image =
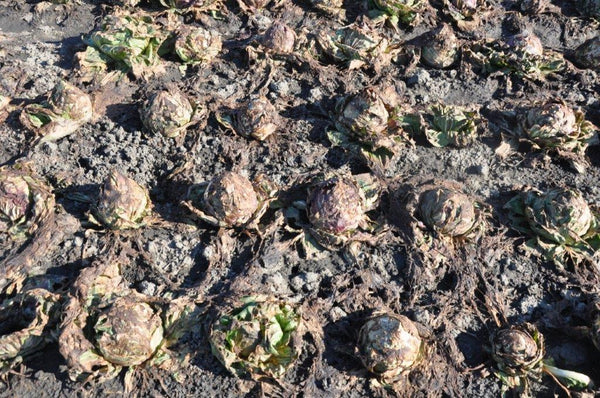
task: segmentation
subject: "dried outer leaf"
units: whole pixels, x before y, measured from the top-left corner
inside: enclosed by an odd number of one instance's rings
[[[333,31],[325,29],[317,33],[316,38],[317,47],[316,49],[318,58],[337,64],[344,64],[349,70],[365,67],[373,67],[377,68],[390,62],[397,50],[394,46],[390,45],[387,39],[379,35],[376,30],[372,29],[367,25],[358,25],[354,24]]]
[[[93,114],[93,107],[91,97],[78,88],[65,81],[60,81],[54,88],[49,95],[47,100],[41,104],[31,104],[24,107],[20,115],[20,121],[27,128],[35,132],[40,138],[40,142],[48,142],[55,141],[71,134],[77,130],[80,126],[92,120]]]
[[[128,177],[116,170],[112,170],[103,185],[98,199],[93,210],[93,215],[90,215],[90,221],[113,230],[139,228],[146,225],[147,217],[151,214],[152,204],[147,190]]]
[[[452,146],[462,148],[470,145],[477,139],[477,124],[479,120],[479,116],[477,111],[469,111],[463,108],[455,106],[448,106],[441,104],[437,104],[430,107],[429,111],[420,115],[421,123],[421,129],[429,143],[436,147],[441,147]]]
[[[197,16],[202,13],[213,11],[217,11],[223,8],[223,4],[222,0],[159,0],[160,4],[161,4],[165,7],[182,11],[187,13],[190,12]]]
[[[390,382],[398,379],[418,366],[423,360],[425,356],[425,342],[419,334],[418,328],[410,319],[403,315],[379,313],[375,315],[360,328],[358,343],[360,358],[366,368],[384,382]]]
[[[54,341],[56,337],[53,330],[58,320],[61,304],[59,295],[42,288],[34,288],[17,294],[11,298],[6,300],[0,304],[0,352],[0,374],[10,370],[13,363],[17,363],[23,358],[40,350],[48,343]]]
[[[93,32],[84,40],[88,46],[94,47],[98,51],[110,59],[111,63],[121,70],[126,71],[132,71],[135,77],[150,77],[155,74],[162,73],[163,69],[160,62],[159,53],[161,47],[169,37],[170,33],[154,22],[153,17],[138,10],[130,12],[121,10],[120,12],[107,15],[103,20],[99,29]],[[99,62],[104,57],[94,57]]]
[[[550,0],[519,0],[519,9],[524,13],[534,15],[540,14],[544,12],[550,5]]]
[[[86,82],[91,81],[100,76],[103,76],[108,71],[108,66],[111,62],[111,58],[97,50],[96,48],[88,46],[84,51],[78,52],[74,56],[74,60],[73,62],[76,73],[81,80]]]
[[[459,29],[465,31],[470,31],[476,28],[479,24],[483,15],[484,15],[489,7],[488,6],[485,0],[444,0],[444,12],[452,18]]]
[[[55,199],[50,187],[32,173],[26,164],[18,164],[12,167],[5,166],[0,168],[0,232],[8,233],[15,240],[23,239],[29,236],[54,212],[55,204]]]
[[[24,281],[30,281],[29,277],[37,275],[41,270],[36,266],[43,260],[51,257],[53,253],[61,247],[60,244],[64,241],[65,237],[74,234],[78,229],[81,223],[76,218],[65,212],[57,214],[51,213],[42,221],[31,237],[18,252],[5,258],[0,263],[0,286],[0,292],[7,294],[12,294],[22,290],[22,285]],[[52,289],[53,282],[53,278],[46,277],[45,282],[47,285],[47,289]],[[35,287],[42,287],[39,283]]]
[[[479,67],[483,73],[489,74],[495,72],[500,72],[508,74],[514,74],[521,77],[533,80],[543,80],[547,75],[561,71],[565,68],[565,63],[564,59],[560,53],[550,50],[544,50],[542,54],[538,54],[530,52],[527,47],[513,47],[509,44],[493,40],[484,40],[472,44],[465,52],[466,58],[472,63]]]
[[[91,266],[81,270],[80,274],[73,284],[72,292],[72,296],[77,299],[82,307],[86,308],[99,305],[103,301],[110,300],[114,296],[121,296],[127,294],[129,291],[126,280],[122,276],[121,263],[112,259],[102,261],[97,261]]]
[[[185,355],[175,355],[167,348],[177,343],[180,337],[192,326],[198,324],[201,313],[192,298],[180,297],[175,299],[146,296],[129,289],[122,276],[120,260],[108,259],[96,263],[91,267],[84,269],[74,284],[73,291],[69,298],[59,337],[59,348],[68,365],[71,379],[81,381],[92,379],[98,381],[103,381],[116,377],[123,367],[131,368],[141,365],[159,366],[175,373],[183,360]],[[130,389],[131,381],[127,375],[125,381],[126,389]]]
[[[142,0],[109,0],[108,3],[120,6],[127,7],[133,7],[137,6],[140,2]]]
[[[290,304],[270,298],[258,297],[246,297],[233,309],[225,310],[211,326],[210,341],[212,352],[223,365],[234,375],[238,377],[248,377],[259,380],[265,377],[280,379],[299,357],[301,348],[302,319],[299,313]]]
[[[404,26],[407,27],[415,26],[419,21],[418,17],[422,2],[419,0],[369,0],[369,17],[378,22],[388,19],[391,26],[396,27],[399,23]]]
[[[553,188],[545,192],[540,191],[530,187],[525,187],[522,191],[509,201],[504,207],[510,211],[509,216],[512,223],[510,227],[533,237],[527,244],[541,253],[548,261],[553,261],[557,266],[565,267],[571,263],[577,265],[582,262],[589,262],[594,263],[598,258],[597,251],[600,247],[600,228],[598,222],[598,212],[589,206],[579,191],[567,188]]]
[[[1,94],[0,95],[0,112],[2,112],[7,108],[11,101],[11,98],[5,95]]]
[[[252,13],[256,13],[258,10],[266,8],[272,0],[237,0],[237,2],[241,9],[245,11],[246,12]]]
[[[338,19],[343,20],[346,18],[346,11],[343,7],[344,3],[343,0],[309,0],[310,4],[316,9],[326,14],[337,17]]]

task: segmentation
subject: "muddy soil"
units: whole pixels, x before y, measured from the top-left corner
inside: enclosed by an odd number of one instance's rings
[[[572,49],[598,33],[598,24],[579,16],[571,1],[554,0],[543,14],[522,15],[514,1],[490,1],[480,24],[469,33],[453,28],[463,44],[482,38],[497,39],[506,35],[507,21],[517,15],[547,48],[566,54],[568,69],[539,82],[501,74],[479,75],[463,61],[447,69],[391,64],[378,71],[286,59],[273,64],[271,76],[261,65],[249,65],[245,48],[275,20],[283,21],[304,38],[324,26],[339,27],[366,17],[367,2],[345,2],[346,19],[318,12],[303,0],[274,2],[252,14],[243,11],[235,1],[227,1],[222,12],[184,21],[218,31],[224,40],[222,53],[208,67],[193,67],[182,73],[173,59],[165,59],[166,72],[149,80],[128,75],[102,85],[77,80],[73,54],[86,48],[82,38],[94,30],[101,17],[114,9],[100,1],[87,0],[57,4],[20,0],[0,0],[0,90],[12,99],[9,113],[0,127],[0,165],[7,165],[26,158],[36,172],[52,185],[63,212],[77,220],[75,227],[64,229],[53,248],[35,260],[35,273],[67,276],[70,280],[109,250],[120,250],[131,260],[124,273],[132,288],[149,295],[196,290],[209,307],[231,297],[259,293],[282,297],[300,306],[312,332],[305,335],[300,361],[278,385],[236,379],[212,356],[208,342],[208,318],[191,331],[185,343],[192,351],[189,363],[181,371],[183,382],[176,382],[168,372],[151,368],[136,370],[134,395],[146,397],[227,397],[271,395],[317,397],[356,397],[395,394],[375,386],[354,352],[358,329],[369,314],[383,307],[406,315],[428,328],[435,351],[430,368],[410,375],[410,387],[400,388],[397,394],[414,396],[481,397],[500,396],[500,385],[486,349],[498,313],[511,323],[530,322],[537,324],[546,337],[547,350],[558,366],[586,373],[600,385],[599,352],[587,338],[575,337],[568,331],[587,322],[586,308],[592,293],[599,293],[598,272],[593,266],[574,273],[525,254],[522,235],[510,230],[504,204],[524,185],[545,189],[562,184],[581,190],[589,203],[600,204],[600,155],[596,145],[586,151],[592,165],[583,173],[573,172],[565,162],[544,160],[538,153],[521,151],[504,158],[496,154],[504,133],[498,121],[499,112],[541,99],[558,98],[582,109],[590,121],[600,126],[599,71],[577,68],[569,62]],[[256,234],[234,233],[225,238],[212,226],[192,218],[180,202],[190,185],[206,181],[221,170],[244,170],[250,177],[265,173],[287,193],[302,178],[322,172],[369,173],[367,165],[355,154],[330,144],[326,134],[337,99],[374,84],[392,85],[406,106],[420,108],[438,102],[477,108],[483,116],[475,143],[466,149],[434,148],[421,138],[404,148],[379,176],[386,187],[380,206],[371,216],[391,225],[384,239],[374,245],[364,244],[356,257],[342,251],[325,251],[310,257],[289,242],[294,238],[280,230],[260,239]],[[412,245],[387,217],[386,205],[395,186],[411,178],[456,180],[464,184],[464,190],[489,206],[493,221],[489,240],[436,267],[419,260]],[[61,78],[73,82],[95,98],[95,119],[57,142],[31,147],[32,135],[19,123],[19,108],[43,97]],[[51,344],[0,382],[0,397],[31,397],[124,396],[123,377],[108,382],[80,384],[70,381],[56,344]],[[81,197],[95,198],[110,169],[118,169],[148,188],[159,222],[139,230],[113,233],[91,228],[86,222],[91,205]],[[189,128],[184,137],[174,139],[148,133],[143,127],[137,109],[151,91],[173,83],[212,110],[204,128]],[[213,111],[243,98],[262,89],[283,117],[279,131],[262,142],[238,136],[219,125]],[[440,2],[431,0],[415,28],[394,30],[382,26],[378,28],[385,36],[404,45],[419,46],[440,21],[451,23]],[[548,377],[531,383],[533,397],[565,396],[565,392]],[[1,236],[0,257],[3,262],[24,248]],[[281,211],[272,208],[265,217],[276,222],[281,219]]]

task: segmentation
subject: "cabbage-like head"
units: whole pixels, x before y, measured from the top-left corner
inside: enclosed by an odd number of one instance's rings
[[[138,228],[145,225],[146,217],[150,214],[152,206],[147,190],[132,179],[113,169],[105,181],[102,187],[101,192],[94,209],[94,215],[95,219],[107,228],[116,230],[121,229]]]
[[[422,47],[421,54],[422,61],[427,65],[439,69],[448,67],[455,63],[458,58],[458,51],[459,45],[458,40],[452,29],[449,25],[445,24],[433,32],[429,41]]]
[[[207,214],[215,218],[226,227],[237,227],[242,226],[247,223],[252,219],[259,207],[260,203],[260,199],[251,181],[246,177],[237,173],[228,171],[220,174],[213,178],[207,187],[204,196],[204,207]]]
[[[543,192],[532,188],[526,188],[510,200],[505,206],[509,211],[512,228],[533,237],[527,243],[526,248],[535,249],[559,266],[577,265],[583,261],[596,262],[597,251],[600,247],[600,235],[596,210],[590,206],[579,191],[570,188],[556,187]]]
[[[524,376],[531,372],[540,372],[545,351],[543,337],[536,327],[528,323],[501,329],[492,335],[491,340],[492,356],[495,361],[499,370],[504,373],[511,376]]]
[[[535,107],[529,110],[526,117],[525,126],[525,131],[528,139],[529,139],[541,147],[554,147],[559,146],[565,141],[572,137],[575,138],[579,133],[579,127],[577,117],[573,109],[568,106],[564,103],[559,101],[550,101],[539,107]]]
[[[152,94],[142,107],[140,111],[140,115],[144,126],[154,134],[160,134],[166,137],[176,137],[183,131],[193,122],[195,113],[195,106],[185,94],[174,88],[170,88],[172,89],[159,91]]]
[[[25,237],[34,232],[45,218],[54,211],[55,201],[54,197],[49,186],[24,169],[4,167],[0,169],[0,232],[5,232],[17,239]]]
[[[353,96],[347,98],[341,106],[338,117],[337,122],[340,128],[344,129],[359,137],[370,136],[379,134],[385,131],[388,127],[390,116],[383,99],[375,89],[370,87]]]
[[[470,231],[477,227],[478,221],[477,211],[473,200],[467,195],[447,187],[440,187],[425,191],[420,196],[418,208],[419,215],[424,223],[433,230],[442,235],[450,237],[460,237],[468,235]]]
[[[539,236],[557,243],[575,243],[581,237],[585,236],[595,222],[594,216],[588,204],[580,193],[574,190],[568,189],[554,188],[543,194],[533,191],[528,192],[524,197],[524,212],[532,231]]]
[[[384,380],[394,380],[414,369],[423,359],[424,347],[425,343],[420,336],[416,326],[407,316],[392,314],[382,314],[374,317],[366,322],[360,330],[358,343],[361,360],[366,368],[372,373]]]
[[[175,52],[184,63],[192,65],[201,64],[206,64],[210,62],[221,52],[222,46],[222,40],[220,34],[213,30],[208,30],[198,26],[194,27],[188,25],[184,25],[177,31],[177,38],[175,42]]]
[[[334,177],[318,184],[311,190],[307,202],[307,208],[309,220],[313,228],[318,231],[336,235],[341,235],[355,231],[365,219],[366,203],[365,196],[356,182],[350,178],[342,177]]]
[[[352,25],[340,28],[334,31],[328,29],[324,29],[317,34],[317,41],[321,51],[321,55],[323,60],[335,63],[343,63],[347,65],[349,69],[354,69],[362,67],[376,66],[383,61],[388,62],[390,53],[389,42],[385,38],[381,36],[377,30],[367,25]]]
[[[264,34],[261,41],[262,45],[267,48],[278,53],[291,53],[294,49],[296,38],[295,31],[285,24],[280,22],[274,22],[267,30]]]
[[[266,97],[259,95],[251,98],[239,107],[233,115],[232,126],[237,133],[244,137],[251,137],[260,141],[264,140],[272,134],[278,129],[278,124],[279,116],[275,107]]]
[[[61,80],[54,88],[51,93],[50,97],[48,101],[51,109],[57,114],[65,118],[79,121],[82,123],[86,122],[92,119],[93,112],[93,108],[90,96],[85,93],[81,90],[73,85],[63,80]]]
[[[301,318],[297,311],[289,304],[272,300],[260,300],[249,297],[243,299],[241,305],[226,311],[211,325],[210,342],[213,353],[229,372],[239,377],[249,376],[257,379],[263,376],[278,378],[282,377],[288,369],[292,367],[300,354],[299,337],[301,322]]]
[[[471,145],[477,137],[477,130],[478,112],[469,110],[456,106],[439,104],[435,104],[430,107],[428,112],[421,114],[421,129],[424,133],[426,138],[433,146],[438,147],[454,146],[455,147],[465,147]]]
[[[128,296],[117,299],[107,308],[100,313],[93,327],[95,339],[95,343],[99,353],[108,361],[114,364],[122,366],[133,366],[141,364],[153,356],[163,339],[163,327],[160,313],[147,303]]]

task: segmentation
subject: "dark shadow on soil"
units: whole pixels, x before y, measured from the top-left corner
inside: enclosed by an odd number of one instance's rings
[[[60,48],[59,52],[60,56],[60,60],[55,65],[65,70],[71,70],[74,66],[74,59],[75,53],[85,50],[86,46],[82,40],[82,36],[72,36],[64,39],[58,42],[51,42],[49,43],[60,44]]]
[[[46,274],[55,277],[50,280],[58,281],[60,282],[62,277],[65,277],[69,279],[74,280],[79,273],[81,269],[87,266],[91,262],[92,258],[86,258],[84,259],[80,259],[54,267],[49,268],[46,270]],[[84,233],[78,233],[74,236],[82,236]],[[42,282],[47,282],[41,277],[39,277]],[[52,286],[43,286],[47,288]],[[30,278],[34,280],[36,277]]]
[[[98,196],[100,191],[100,184],[84,184],[82,185],[73,185],[57,191],[55,192],[57,201],[64,209],[68,213],[79,219],[84,219],[87,213]]]
[[[143,130],[143,128],[138,110],[139,106],[135,103],[120,103],[116,104],[111,104],[106,107],[106,116],[114,123],[121,126],[126,132],[133,132],[137,130]]]
[[[465,366],[470,368],[475,367],[483,363],[487,360],[487,355],[483,349],[482,341],[486,341],[484,336],[480,336],[476,334],[476,331],[460,332],[456,338],[457,345],[465,359]]]
[[[183,280],[182,286],[183,288],[192,287],[201,284],[203,280],[207,277],[207,272],[209,269],[210,263],[203,254],[203,252],[207,246],[205,242],[209,241],[210,238],[208,236],[211,232],[206,232],[202,235],[203,237],[202,242],[196,245],[192,251],[191,254],[195,260],[194,264],[189,272]]]
[[[59,351],[58,344],[49,344],[41,351],[35,355],[26,359],[24,362],[33,372],[42,371],[55,374],[58,381],[65,384],[70,381],[66,372],[57,372],[58,368],[66,366],[66,363]],[[44,333],[52,333],[49,331],[44,331]]]
[[[357,354],[356,343],[358,339],[358,332],[367,318],[372,314],[372,310],[366,310],[355,312],[348,315],[335,322],[328,323],[324,328],[325,352],[324,350],[323,358],[329,365],[342,372],[347,373],[361,369],[362,365],[356,354]]]

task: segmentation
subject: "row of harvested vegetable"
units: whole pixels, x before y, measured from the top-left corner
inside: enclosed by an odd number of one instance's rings
[[[502,40],[478,40],[458,38],[451,26],[442,22],[416,45],[414,40],[406,42],[382,30],[369,19],[341,25],[337,28],[324,28],[312,33],[303,33],[303,29],[290,27],[280,21],[274,21],[268,29],[243,41],[249,63],[274,64],[285,62],[308,65],[312,68],[318,68],[320,64],[332,64],[353,69],[362,68],[380,71],[392,64],[409,68],[420,62],[427,67],[439,69],[462,69],[465,64],[486,75],[495,72],[512,74],[538,82],[550,74],[573,70],[573,66],[569,61],[582,68],[597,69],[600,61],[600,37],[591,38],[574,48],[559,52],[544,47],[541,40],[525,23],[515,16],[514,29]],[[105,81],[130,71],[136,78],[148,78],[164,73],[168,58],[179,64],[182,72],[189,66],[206,66],[230,49],[222,44],[229,42],[216,30],[217,24],[184,24],[178,12],[154,12],[136,8],[117,8],[104,17],[98,28],[85,37],[86,50],[75,55],[75,74],[83,80]],[[506,15],[503,9],[499,15]]]
[[[351,154],[362,158],[374,171],[381,171],[406,145],[413,145],[416,139],[423,139],[436,147],[465,147],[473,144],[488,125],[477,108],[438,104],[431,105],[420,111],[402,104],[402,100],[391,90],[375,86],[338,99],[336,107],[330,114],[332,128],[326,133],[330,143],[348,150]],[[503,131],[503,145],[517,150],[520,144],[526,144],[532,149],[564,161],[577,172],[583,172],[589,164],[585,153],[588,146],[598,142],[597,128],[585,118],[584,113],[560,100],[550,100],[540,103],[523,104],[520,108],[505,111],[498,124]],[[25,105],[20,114],[21,123],[34,133],[34,145],[57,140],[71,134],[93,118],[93,107],[91,97],[71,84],[61,80],[43,103]],[[207,105],[185,94],[175,87],[152,92],[140,107],[141,120],[150,133],[176,138],[190,126],[206,124],[208,114]],[[282,118],[273,103],[263,95],[255,94],[233,107],[224,106],[214,115],[221,125],[243,137],[264,140],[283,126]]]
[[[76,382],[98,383],[117,377],[124,370],[125,390],[131,390],[135,384],[134,374],[139,368],[158,367],[166,370],[177,380],[195,353],[186,344],[186,336],[195,331],[208,330],[211,351],[227,370],[237,377],[263,382],[281,380],[291,368],[298,365],[310,319],[300,311],[298,305],[269,297],[259,296],[230,299],[218,305],[216,317],[208,316],[207,305],[198,297],[183,295],[148,296],[131,289],[122,275],[123,262],[115,258],[103,258],[81,271],[68,293],[50,288],[29,286],[0,305],[1,334],[0,339],[0,370],[3,376],[50,343],[56,343],[66,363],[70,378]],[[427,328],[400,314],[376,312],[363,321],[356,343],[355,355],[381,386],[402,391],[411,372],[428,366],[434,351],[439,349]],[[505,325],[492,332],[486,348],[490,353],[492,370],[501,381],[504,389],[527,395],[530,380],[540,380],[543,374],[548,374],[565,389],[583,390],[594,387],[592,380],[584,374],[556,368],[551,358],[547,357],[543,336],[534,325],[525,323],[517,325]],[[590,316],[590,327],[586,328],[589,337],[600,350],[600,298],[596,298]],[[46,281],[48,286],[59,286],[61,280]]]
[[[26,268],[4,278],[2,288],[13,293],[2,304],[5,329],[0,339],[3,368],[7,370],[49,341],[56,339],[74,380],[100,380],[114,377],[124,368],[132,369],[141,364],[159,366],[173,370],[187,359],[190,353],[177,342],[184,332],[203,324],[205,312],[198,297],[164,295],[160,297],[147,296],[129,288],[122,275],[123,260],[104,257],[82,271],[68,293],[64,293],[64,281],[48,275],[42,284],[31,282]],[[386,230],[382,219],[372,220],[368,212],[376,207],[380,191],[377,180],[369,175],[314,178],[301,186],[308,191],[305,199],[288,202],[263,175],[252,181],[239,173],[224,172],[207,183],[191,186],[184,204],[203,220],[220,227],[265,231],[261,222],[266,211],[283,211],[289,231],[296,231],[304,244],[336,250],[365,242],[376,242]],[[220,308],[221,314],[211,325],[211,343],[214,354],[232,374],[257,378],[281,378],[298,357],[301,344],[302,318],[295,305],[272,299],[255,297]],[[528,246],[561,265],[575,266],[585,263],[597,266],[600,241],[597,213],[576,190],[557,188],[544,192],[529,188],[515,196],[506,206],[514,222],[513,227],[532,236]],[[404,222],[410,231],[411,243],[425,255],[432,253],[450,256],[462,246],[478,242],[489,230],[490,217],[484,205],[463,192],[459,183],[430,181],[391,194],[390,209],[394,223]],[[428,341],[412,321],[402,315],[382,314],[365,321],[357,344],[363,364],[386,385],[399,383],[414,367],[427,364]],[[501,329],[491,337],[492,356],[497,363],[496,371],[507,387],[526,390],[528,377],[550,373],[567,387],[585,388],[593,385],[586,376],[557,369],[544,356],[543,338],[532,325],[521,325]],[[18,239],[36,234],[54,209],[54,197],[50,188],[20,163],[0,172],[0,220],[3,231]],[[131,179],[114,171],[107,179],[91,211],[90,220],[108,229],[140,228],[152,221],[152,206],[147,191]],[[590,336],[598,346],[600,318],[593,314],[589,323]],[[131,386],[131,374],[127,372],[126,385]]]
[[[287,221],[286,229],[309,233],[324,248],[340,249],[352,242],[375,242],[387,229],[381,213],[389,213],[392,223],[403,229],[411,229],[412,242],[418,247],[432,245],[439,241],[451,247],[470,242],[475,242],[488,232],[491,216],[485,204],[465,193],[461,183],[446,181],[407,181],[406,187],[391,193],[386,209],[380,209],[379,200],[386,184],[370,174],[353,175],[313,176],[297,182],[293,189],[303,189],[309,193],[303,198],[291,201],[285,199],[286,189],[277,186],[261,173],[252,180],[237,172],[222,172],[209,181],[191,185],[181,204],[202,221],[224,228],[237,228],[259,231],[267,229],[260,219],[268,209],[281,211]],[[527,186],[506,204],[513,228],[532,237],[529,247],[536,248],[543,258],[564,266],[585,262],[597,266],[600,232],[597,208],[586,201],[583,194],[576,189],[557,187],[542,191]],[[55,201],[52,189],[42,180],[33,174],[25,162],[0,168],[0,224],[2,231],[17,239],[30,237],[49,215],[55,212]],[[114,170],[106,179],[97,200],[75,198],[93,202],[88,221],[110,230],[137,228],[151,224],[158,216],[152,214],[152,204],[147,190],[128,177]],[[376,221],[370,217],[374,210],[380,212]]]

